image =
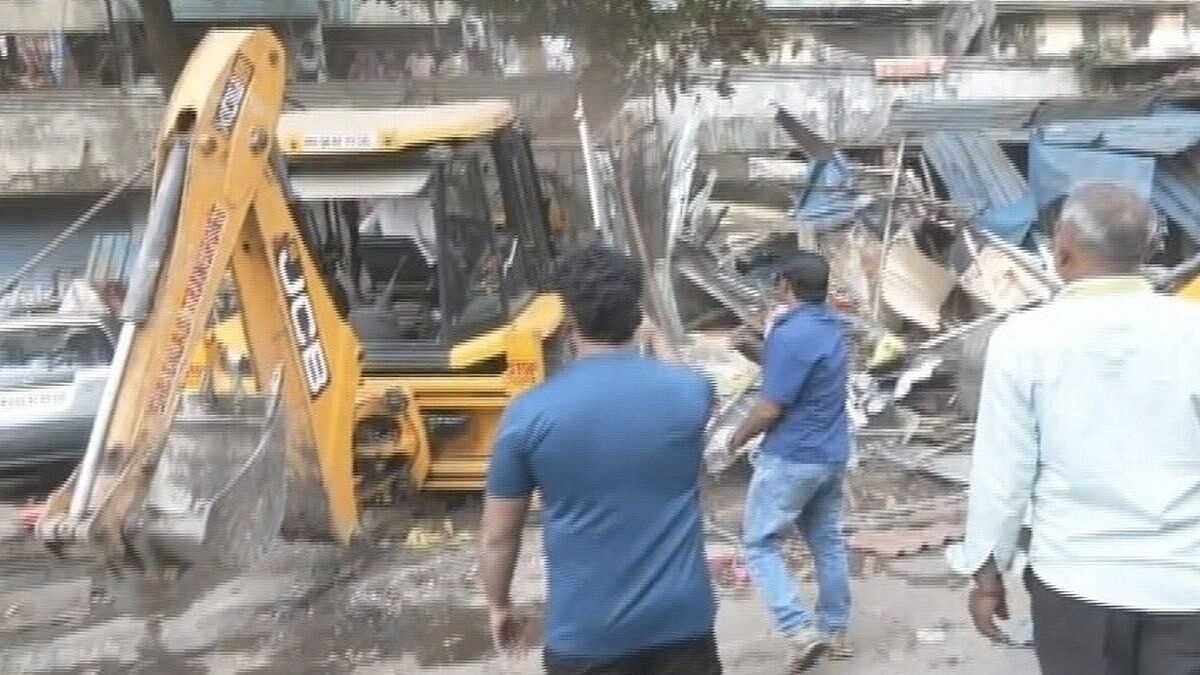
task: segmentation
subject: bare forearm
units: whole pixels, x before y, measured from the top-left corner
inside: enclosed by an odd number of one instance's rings
[[[482,553],[481,573],[488,605],[494,607],[504,607],[510,605],[510,596],[511,582],[519,555],[520,545],[519,537],[507,536],[491,541],[485,540]]]
[[[740,448],[757,436],[770,430],[777,423],[779,416],[778,407],[758,401],[735,431],[730,442],[731,448],[736,449]]]
[[[520,549],[522,531],[528,506],[528,499],[498,499],[490,497],[485,500],[483,516],[481,566],[481,574],[488,602],[491,607],[508,607],[510,600],[510,588]]]
[[[746,328],[742,328],[735,332],[731,339],[732,346],[746,358],[757,364],[761,364],[762,360],[763,342],[762,336],[750,329]]]

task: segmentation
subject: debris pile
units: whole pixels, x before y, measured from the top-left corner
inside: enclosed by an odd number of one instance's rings
[[[661,239],[666,249],[653,257],[639,241],[648,236],[626,204],[610,206],[624,177],[619,169],[596,173],[617,186],[592,189],[593,214],[626,214],[596,222],[609,241],[624,242],[655,279],[647,305],[682,358],[713,373],[722,401],[713,432],[735,425],[755,384],[753,363],[733,357],[727,336],[735,329],[765,332],[780,300],[776,283],[778,264],[791,250],[818,250],[830,261],[833,293],[845,314],[857,347],[849,396],[861,454],[879,454],[956,482],[965,482],[969,443],[988,337],[998,322],[1011,313],[1048,301],[1061,285],[1050,261],[1050,228],[1071,185],[1106,179],[1136,186],[1164,215],[1157,266],[1181,268],[1200,234],[1200,115],[1170,108],[1117,119],[1048,121],[1030,129],[1028,145],[1015,151],[984,132],[940,131],[913,138],[905,136],[881,158],[864,157],[822,138],[781,107],[775,119],[797,145],[793,156],[758,167],[759,179],[784,185],[792,194],[790,207],[718,199],[720,181],[714,170],[703,170],[696,151],[697,112],[680,109],[668,122],[667,162],[663,174]],[[597,163],[611,170],[611,156],[604,154]]]

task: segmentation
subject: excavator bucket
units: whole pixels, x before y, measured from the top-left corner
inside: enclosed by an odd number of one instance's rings
[[[279,535],[286,511],[287,463],[286,437],[277,379],[268,395],[215,399],[199,394],[188,395],[174,423],[150,484],[140,520],[132,529],[131,545],[143,561],[245,564],[259,556]]]

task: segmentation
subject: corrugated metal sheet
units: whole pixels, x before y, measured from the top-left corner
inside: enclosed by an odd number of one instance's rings
[[[1039,210],[1051,205],[1056,199],[1069,193],[1073,187],[1081,183],[1101,181],[1123,184],[1147,199],[1151,199],[1156,159],[1154,156],[1086,145],[1053,143],[1047,141],[1043,132],[1039,130],[1031,135],[1028,153],[1028,180]]]
[[[319,0],[170,0],[176,21],[200,21],[238,19],[288,18],[317,18],[320,14]]]
[[[1145,115],[1150,113],[1154,100],[1149,96],[1142,95],[1117,98],[1080,98],[1076,97],[1047,99],[1039,103],[1034,111],[1032,125],[1039,126],[1061,122],[1077,120],[1099,119]]]
[[[898,101],[893,105],[888,126],[891,131],[898,133],[922,133],[938,131],[1016,131],[1024,129],[1028,126],[1033,110],[1039,101],[1027,99],[1002,99]]]
[[[1159,159],[1157,164],[1152,196],[1155,204],[1172,221],[1185,230],[1193,240],[1200,241],[1200,164],[1199,159],[1193,152],[1177,157]]]
[[[1175,113],[1149,116],[1075,122],[1047,126],[1042,129],[1042,140],[1052,145],[1081,146],[1127,152],[1157,155],[1172,155],[1185,151],[1200,142],[1200,114],[1191,113],[1185,114]]]
[[[768,11],[777,12],[787,12],[884,9],[921,9],[938,8],[953,4],[955,0],[765,0],[765,6]],[[1007,11],[1044,11],[1048,9],[1122,9],[1132,5],[1155,6],[1186,6],[1187,2],[1183,0],[991,0],[1000,13]]]
[[[121,282],[127,280],[136,260],[140,236],[132,232],[110,232],[95,235],[86,266],[85,277],[92,282]]]
[[[1148,115],[1155,110],[1153,97],[1145,92],[1134,96],[1118,97],[1061,97],[1038,99],[1019,98],[1015,99],[899,100],[893,104],[888,126],[891,131],[899,133],[923,133],[939,131],[966,131],[1012,132],[998,135],[1025,137],[1025,129],[1077,121],[1111,122],[1115,132],[1124,133],[1126,118]],[[1191,125],[1193,119],[1176,119],[1169,127],[1177,130]],[[1172,114],[1189,115],[1188,111],[1173,110]],[[1180,133],[1176,131],[1159,134]]]
[[[320,14],[320,3],[316,0],[170,0],[175,20],[181,21],[248,20],[270,18],[317,18]],[[115,13],[122,18],[129,20],[140,20],[140,11],[137,3],[133,0],[117,1],[113,3]]]
[[[13,297],[3,299],[0,303],[6,305],[15,300],[31,300],[50,297],[54,291],[72,279],[83,276],[87,271],[89,256],[96,236],[111,233],[127,233],[144,223],[145,213],[140,206],[120,198],[112,205],[99,213],[75,235],[71,237],[26,276]],[[0,279],[7,279],[93,202],[90,198],[48,198],[0,200]]]
[[[1016,167],[996,141],[976,133],[964,132],[940,132],[925,136],[923,143],[923,151],[945,186],[952,200],[982,211],[994,207],[1006,206],[1020,199],[1027,189],[1026,182]]]

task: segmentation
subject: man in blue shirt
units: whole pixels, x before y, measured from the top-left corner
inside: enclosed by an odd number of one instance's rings
[[[729,440],[732,453],[760,434],[765,434],[747,497],[743,530],[748,569],[772,613],[777,627],[793,641],[793,667],[798,670],[809,668],[824,650],[832,646],[844,650],[843,636],[848,624],[850,605],[847,556],[842,533],[843,483],[850,446],[846,394],[848,371],[848,349],[842,321],[836,311],[827,305],[828,265],[820,255],[802,251],[784,265],[782,275],[793,305],[774,322],[763,349],[761,394],[749,414]],[[815,562],[819,588],[819,599],[815,617],[803,604],[793,582],[780,546],[785,535],[796,528],[803,534]]]
[[[534,490],[540,492],[548,579],[545,669],[554,674],[708,675],[722,672],[713,635],[715,602],[704,550],[700,485],[706,421],[713,405],[712,387],[700,373],[637,355],[634,339],[642,319],[640,270],[631,259],[595,244],[568,257],[561,265],[559,286],[578,358],[512,404],[505,414],[492,453],[483,518],[483,575],[494,639],[501,648],[519,647],[524,621],[510,605],[509,590],[529,499]]]

